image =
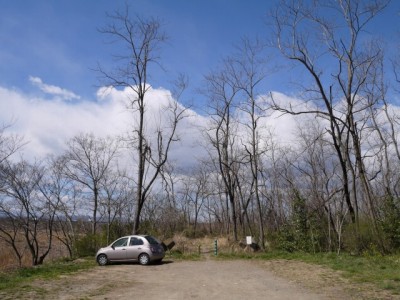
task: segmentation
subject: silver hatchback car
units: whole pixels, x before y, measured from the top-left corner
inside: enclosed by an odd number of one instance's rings
[[[152,262],[160,263],[165,255],[164,248],[158,240],[152,236],[148,235],[132,235],[119,238],[111,244],[109,246],[99,249],[96,255],[96,260],[99,265],[103,266],[111,262],[138,261],[142,265],[146,265]]]

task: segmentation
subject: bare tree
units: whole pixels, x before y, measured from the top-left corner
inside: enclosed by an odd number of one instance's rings
[[[74,219],[78,211],[78,206],[80,206],[77,198],[81,195],[79,187],[71,178],[65,176],[66,166],[68,162],[66,156],[53,157],[49,157],[45,174],[38,186],[41,192],[52,208],[55,212],[54,229],[54,235],[67,249],[70,257],[75,256],[75,250],[74,248],[77,236],[74,224]]]
[[[7,172],[9,164],[9,158],[14,154],[22,147],[24,146],[23,139],[21,136],[10,134],[6,131],[13,125],[3,125],[0,126],[0,179],[0,213],[4,224],[0,228],[0,238],[8,244],[12,248],[20,266],[21,266],[22,262],[23,251],[20,249],[19,244],[22,228],[20,220],[15,217],[19,213],[13,209],[11,204],[6,202],[8,201],[4,198],[7,198]]]
[[[18,261],[18,264],[21,268],[22,264],[23,252],[23,247],[20,247],[20,243],[22,234],[22,223],[18,217],[21,213],[17,208],[13,208],[11,204],[6,201],[2,195],[0,199],[0,212],[2,220],[0,227],[0,239],[12,248],[14,254]]]
[[[235,78],[232,78],[231,65],[229,61],[225,61],[222,69],[218,72],[211,73],[205,77],[205,87],[203,92],[209,99],[209,109],[210,121],[207,136],[211,146],[216,154],[215,166],[219,173],[223,183],[226,202],[226,211],[231,213],[234,240],[238,241],[237,222],[237,175],[240,165],[238,151],[239,153],[236,131],[237,133],[237,121],[235,120],[236,102],[236,96],[239,90],[235,82]],[[230,204],[230,211],[228,204]]]
[[[179,187],[182,180],[180,174],[176,171],[176,167],[173,163],[169,162],[162,169],[161,175],[162,179],[162,191],[164,200],[164,204],[162,209],[162,213],[160,217],[160,221],[158,222],[164,229],[164,234],[169,235],[173,234],[177,231],[182,230],[187,223],[185,216],[187,212],[187,208],[186,204],[182,201],[180,201],[179,194]]]
[[[96,234],[100,196],[102,185],[102,181],[112,169],[111,163],[118,156],[118,142],[110,138],[97,138],[91,134],[81,134],[70,140],[68,144],[69,147],[65,155],[66,164],[64,170],[66,176],[77,183],[82,185],[88,192],[89,195],[90,209],[92,213],[92,234]]]
[[[135,122],[130,141],[137,151],[137,177],[135,181],[136,189],[136,207],[134,219],[133,232],[138,233],[140,229],[140,218],[142,209],[151,187],[159,176],[163,166],[167,161],[171,144],[177,140],[176,129],[179,122],[184,116],[184,108],[171,98],[167,107],[163,108],[163,112],[168,122],[157,128],[154,132],[148,133],[146,129],[146,109],[148,100],[146,96],[151,88],[149,81],[151,66],[159,64],[159,48],[166,40],[166,35],[162,32],[160,22],[153,18],[145,19],[138,16],[131,18],[128,8],[122,13],[118,12],[110,16],[112,23],[99,31],[109,36],[123,47],[123,53],[116,56],[120,66],[115,67],[113,71],[106,71],[100,65],[98,69],[106,85],[118,88],[125,88],[129,90],[128,108],[133,112]],[[181,76],[178,93],[174,95],[177,100],[181,93],[186,87],[187,81]]]
[[[7,215],[9,220],[8,225],[12,225],[14,229],[12,230],[13,234],[8,236],[8,240],[12,243],[16,255],[20,258],[20,255],[14,246],[16,234],[21,231],[31,255],[32,265],[37,265],[42,264],[44,260],[49,253],[52,245],[54,220],[56,211],[52,205],[42,195],[38,187],[44,175],[44,169],[38,164],[30,164],[23,160],[17,163],[12,163],[8,161],[3,161],[3,165],[1,169],[0,177],[4,184],[0,190],[4,195],[1,201],[0,209],[4,215]],[[43,234],[47,238],[45,243],[41,243]]]
[[[302,122],[298,127],[298,146],[296,157],[296,161],[292,164],[298,174],[296,179],[299,189],[301,186],[306,197],[306,204],[314,219],[313,224],[310,223],[310,229],[325,234],[324,241],[327,241],[326,245],[318,245],[330,251],[335,247],[339,252],[342,247],[340,238],[341,234],[341,227],[337,225],[343,224],[343,218],[346,214],[344,209],[345,205],[342,198],[337,196],[342,190],[339,167],[335,154],[323,125],[313,119],[306,122]]]
[[[200,166],[192,171],[190,175],[183,180],[183,187],[181,191],[184,201],[188,202],[188,207],[193,207],[193,221],[190,223],[193,223],[193,237],[196,237],[198,223],[201,209],[211,193],[209,186],[209,176],[210,170],[207,170],[204,165]]]
[[[103,192],[101,198],[101,205],[100,209],[105,212],[103,213],[106,217],[107,227],[107,245],[111,242],[110,238],[110,234],[112,225],[118,221],[123,222],[128,220],[123,220],[129,216],[123,212],[129,211],[128,199],[131,195],[130,182],[126,175],[122,174],[118,172],[107,172],[103,178],[101,182]]]
[[[343,193],[353,224],[357,221],[360,198],[357,194],[356,181],[360,181],[363,197],[375,221],[376,213],[371,190],[367,176],[361,148],[361,132],[365,123],[365,119],[361,119],[368,106],[362,93],[362,89],[366,82],[371,69],[375,67],[381,51],[374,42],[367,43],[362,41],[362,33],[373,18],[386,7],[389,1],[383,0],[378,1],[340,0],[338,1],[313,1],[312,3],[300,1],[281,1],[279,7],[271,14],[274,20],[277,40],[276,45],[283,55],[292,61],[301,65],[309,76],[310,80],[304,80],[304,91],[309,105],[306,110],[297,109],[291,105],[284,107],[274,100],[273,108],[282,112],[295,115],[302,114],[311,114],[328,121],[327,131],[330,135],[341,169],[343,181]],[[327,61],[332,63],[330,69],[326,65]],[[344,26],[347,30],[339,30],[339,26]]]
[[[400,116],[397,111],[395,106],[390,103],[387,98],[387,91],[389,88],[384,79],[383,61],[381,59],[381,67],[373,71],[371,78],[372,83],[367,91],[368,100],[376,102],[380,101],[382,107],[379,109],[371,106],[370,113],[373,125],[373,129],[377,134],[382,146],[382,158],[379,162],[382,164],[380,169],[384,171],[383,177],[385,189],[389,197],[394,197],[398,198],[400,195],[400,191],[399,187],[400,183],[400,177],[397,176],[398,172],[397,163],[392,163],[400,161],[400,147],[398,137],[398,133],[400,121]],[[400,67],[400,54],[392,60],[393,71],[395,78],[393,90],[395,93],[399,93],[400,75],[399,77]]]
[[[366,101],[370,102],[369,113],[368,139],[369,153],[369,170],[373,177],[372,186],[377,203],[377,208],[379,212],[379,218],[378,220],[384,234],[387,250],[392,250],[397,249],[400,244],[399,234],[400,227],[397,221],[400,215],[399,190],[400,179],[399,172],[400,149],[399,146],[398,135],[400,120],[396,105],[392,104],[389,98],[394,93],[398,93],[397,85],[400,81],[398,75],[399,61],[399,57],[395,57],[392,61],[392,65],[394,74],[394,81],[390,81],[391,73],[386,72],[384,58],[381,54],[376,68],[371,69],[368,81],[363,90],[366,96]]]
[[[1,125],[0,128],[0,164],[5,160],[18,151],[19,149],[25,145],[21,136],[11,134],[7,133],[7,130],[13,125]]]
[[[252,188],[251,195],[255,197],[258,213],[259,235],[259,242],[262,249],[265,247],[265,239],[263,215],[263,211],[261,203],[260,180],[261,157],[268,142],[262,135],[263,130],[261,124],[262,118],[265,117],[265,109],[262,103],[263,98],[258,94],[257,89],[265,77],[265,63],[263,50],[265,46],[258,40],[252,42],[247,39],[243,39],[241,46],[239,48],[239,54],[231,60],[233,67],[234,76],[238,87],[242,94],[243,99],[239,108],[244,112],[245,116],[242,122],[244,126],[247,135],[242,142],[245,149],[247,161],[249,161],[252,178],[251,186]],[[264,145],[261,144],[264,140]]]

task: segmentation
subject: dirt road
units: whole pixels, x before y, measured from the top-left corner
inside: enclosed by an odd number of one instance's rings
[[[255,261],[220,261],[207,259],[200,261],[166,261],[160,265],[141,266],[137,264],[126,264],[97,267],[90,270],[48,281],[36,281],[15,295],[0,294],[0,298],[5,299],[137,299],[270,299],[365,299],[369,297],[348,287],[346,282],[341,281],[327,270],[301,263],[282,261],[269,262]],[[377,296],[371,294],[371,299]]]

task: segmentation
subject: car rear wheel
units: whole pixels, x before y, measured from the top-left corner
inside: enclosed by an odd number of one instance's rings
[[[100,266],[105,266],[108,262],[107,256],[105,254],[101,254],[97,257],[97,261]]]
[[[143,255],[142,253],[139,257],[139,262],[141,265],[145,265],[149,264],[150,260],[150,258],[148,254],[143,253]]]

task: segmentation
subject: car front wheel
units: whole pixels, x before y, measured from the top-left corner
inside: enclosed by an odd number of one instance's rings
[[[139,262],[141,265],[145,265],[149,264],[150,260],[149,255],[144,253],[140,255],[139,258]]]
[[[107,256],[105,254],[101,254],[97,257],[97,261],[100,266],[105,266],[108,262]]]

